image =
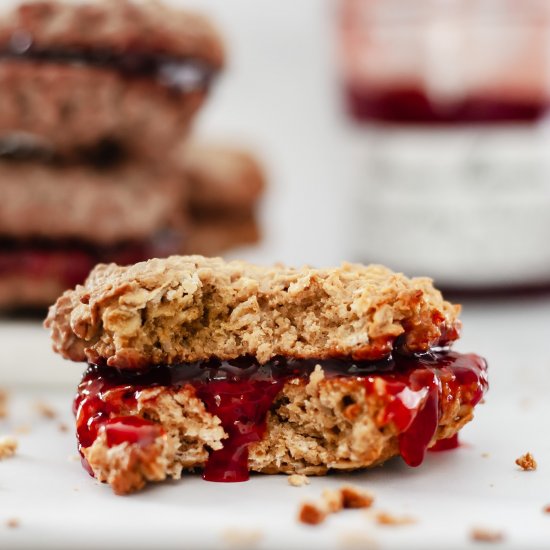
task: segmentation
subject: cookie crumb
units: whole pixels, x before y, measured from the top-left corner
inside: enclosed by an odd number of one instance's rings
[[[36,401],[34,407],[39,414],[45,418],[50,419],[54,419],[57,415],[56,411],[48,404],[43,401]]]
[[[336,490],[325,489],[322,494],[322,502],[318,505],[311,503],[304,503],[300,509],[299,518],[301,522],[315,525],[322,522],[328,514],[337,513],[344,509],[352,509],[367,508],[372,505],[374,498],[370,493],[360,490],[352,486],[343,486]]]
[[[475,528],[471,530],[470,536],[471,540],[479,542],[483,542],[494,543],[500,542],[504,540],[504,536],[502,532],[488,529],[484,528]]]
[[[336,513],[343,509],[344,507],[343,497],[341,491],[337,491],[328,489],[325,489],[322,494],[322,498],[323,504],[326,509],[329,513]]]
[[[396,516],[392,514],[386,512],[380,511],[375,516],[375,520],[378,524],[382,525],[391,526],[397,526],[408,525],[416,523],[415,519],[409,516]]]
[[[15,454],[18,446],[18,443],[16,439],[10,436],[0,438],[0,460],[11,457]]]
[[[537,463],[531,453],[528,452],[518,458],[515,462],[522,470],[527,471],[532,471],[537,469]]]
[[[222,537],[225,543],[232,548],[254,548],[259,544],[263,537],[262,531],[254,530],[234,529],[230,528],[223,532]]]
[[[24,424],[19,426],[15,429],[15,433],[18,435],[25,435],[31,432],[31,426],[27,424]]]
[[[321,524],[325,520],[327,515],[326,511],[322,509],[314,503],[306,502],[301,505],[298,518],[300,522],[305,524],[312,525],[316,525]]]
[[[546,505],[543,509],[543,513],[548,514],[550,514],[550,504]]]
[[[481,454],[481,457],[484,458],[488,458],[490,457],[490,453],[486,452],[485,452]]]
[[[6,522],[6,526],[9,528],[17,528],[20,526],[20,522],[18,518],[9,518]]]
[[[343,504],[343,508],[350,509],[367,508],[371,506],[374,500],[374,496],[365,491],[362,491],[352,486],[345,486],[340,489]]]
[[[68,432],[69,428],[66,423],[59,423],[58,426],[59,431],[64,433],[67,432]]]
[[[8,416],[8,394],[7,390],[0,388],[0,418],[4,418]]]
[[[299,487],[310,484],[310,481],[308,477],[304,475],[298,474],[293,474],[289,476],[288,477],[288,484],[294,487]]]

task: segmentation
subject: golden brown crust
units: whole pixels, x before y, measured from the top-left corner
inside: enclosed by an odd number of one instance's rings
[[[222,259],[197,256],[174,256],[163,260],[156,259],[126,267],[99,265],[93,270],[85,284],[67,292],[51,307],[45,326],[51,329],[54,350],[73,361],[105,362],[117,368],[140,368],[153,364],[190,362],[215,357],[227,359],[251,354],[262,363],[277,355],[300,358],[352,357],[357,360],[378,358],[390,352],[399,336],[405,349],[423,352],[438,343],[441,338],[455,339],[459,307],[444,301],[429,279],[409,279],[384,267],[344,264],[338,268],[326,269],[275,267],[265,268],[239,261],[226,263]]]
[[[14,32],[19,40],[31,38],[33,48],[39,50],[58,50],[82,51],[99,50],[123,53],[143,53],[163,55],[178,58],[191,58],[201,60],[217,68],[223,64],[224,52],[218,33],[210,22],[200,15],[171,8],[159,2],[140,2],[129,0],[105,0],[97,2],[88,1],[77,3],[49,0],[23,3],[0,20],[0,44],[5,50],[14,40]]]
[[[267,420],[267,429],[262,441],[249,446],[249,467],[251,471],[273,474],[279,473],[313,475],[324,475],[329,470],[351,470],[378,465],[389,458],[399,454],[398,433],[394,425],[381,423],[383,403],[377,395],[368,393],[361,379],[325,379],[319,368],[306,380],[297,379],[287,382],[275,400]],[[136,414],[160,424],[164,433],[147,447],[125,443],[109,448],[102,432],[91,447],[82,450],[98,480],[110,483],[117,494],[124,494],[140,488],[148,481],[159,481],[170,477],[179,479],[183,471],[203,467],[211,450],[220,449],[226,436],[217,417],[207,412],[190,385],[180,388],[156,387],[141,391],[134,409],[125,410],[122,414]],[[452,436],[472,418],[472,408],[460,392],[441,401],[442,413],[437,432],[432,442]],[[351,398],[355,405],[352,417],[346,412]],[[359,504],[347,493],[347,507]]]

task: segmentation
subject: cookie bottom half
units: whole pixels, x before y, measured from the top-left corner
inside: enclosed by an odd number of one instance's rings
[[[388,357],[379,361],[303,360],[276,358],[261,366],[248,356],[231,361],[211,361],[170,366],[159,366],[137,373],[117,370],[111,367],[90,366],[79,388],[74,402],[79,446],[85,468],[100,481],[109,483],[117,494],[125,494],[140,489],[148,482],[180,477],[186,471],[201,470],[204,479],[211,481],[245,481],[251,472],[322,475],[332,470],[353,470],[377,465],[398,454],[411,466],[418,466],[423,460],[426,450],[440,440],[450,440],[472,417],[474,408],[487,389],[486,362],[478,356],[447,351],[433,351],[420,355]]]

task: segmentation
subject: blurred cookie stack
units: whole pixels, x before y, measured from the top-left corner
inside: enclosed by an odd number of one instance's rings
[[[256,242],[259,238],[259,229],[256,221],[255,208],[264,188],[264,177],[260,166],[250,154],[227,145],[209,145],[192,143],[186,144],[183,160],[184,173],[189,195],[186,202],[188,209],[189,230],[185,248],[191,253],[198,251],[202,254],[212,256],[232,247]]]
[[[90,1],[79,4],[49,1],[25,3],[9,13],[0,15],[0,272],[0,309],[45,307],[65,289],[82,281],[96,262],[128,263],[179,252],[219,252],[235,242],[226,237],[242,230],[238,223],[221,238],[204,233],[218,223],[204,225],[204,216],[195,214],[209,209],[234,212],[232,200],[244,189],[239,181],[228,181],[227,174],[218,174],[215,149],[199,148],[202,153],[176,158],[190,126],[224,60],[223,46],[215,29],[201,16],[164,7],[160,4],[117,0],[98,2]],[[232,150],[220,152],[220,162],[253,189],[254,202],[263,182],[255,162]],[[256,240],[256,233],[236,239],[239,243]],[[250,185],[247,173],[251,170],[258,176]]]

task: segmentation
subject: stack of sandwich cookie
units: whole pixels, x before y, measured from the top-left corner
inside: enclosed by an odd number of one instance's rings
[[[79,448],[88,471],[120,494],[140,489],[147,482],[180,477],[183,471],[201,469],[205,479],[215,481],[243,481],[252,472],[322,475],[331,470],[350,470],[374,466],[398,454],[412,467],[422,463],[426,449],[434,445],[453,446],[458,430],[468,422],[487,388],[486,363],[481,357],[449,350],[459,335],[458,307],[444,300],[428,279],[409,279],[380,266],[343,265],[333,269],[263,267],[196,256],[173,257],[122,267],[113,264],[96,266],[84,285],[64,293],[51,308],[45,324],[50,329],[55,351],[74,361],[90,363],[74,402]]]
[[[150,3],[121,0],[97,2],[36,1],[24,4],[0,18],[0,191],[4,199],[0,208],[0,309],[44,307],[65,289],[83,281],[96,262],[130,263],[182,250],[184,220],[181,211],[182,192],[179,169],[170,162],[172,152],[186,134],[192,117],[205,97],[213,77],[222,66],[223,52],[219,37],[208,22],[201,17]]]
[[[76,3],[53,0],[36,1],[23,4],[0,20],[0,89],[2,93],[0,104],[0,139],[9,139],[15,134],[22,134],[68,156],[81,149],[92,149],[104,142],[113,143],[133,155],[137,153],[159,159],[179,141],[205,97],[211,81],[223,64],[223,50],[219,37],[208,21],[197,15],[169,8],[161,4],[123,0]]]

